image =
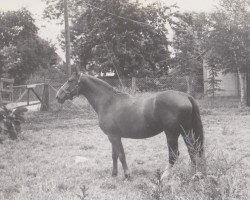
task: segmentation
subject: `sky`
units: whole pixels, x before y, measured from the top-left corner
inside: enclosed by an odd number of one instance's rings
[[[39,36],[56,44],[57,50],[58,48],[57,52],[62,58],[64,57],[64,53],[57,43],[57,38],[61,31],[63,27],[64,26],[59,26],[57,22],[53,21],[49,22],[48,21],[43,19],[42,16],[43,11],[46,5],[45,4],[42,0],[0,0],[0,11],[18,10],[19,9],[23,7],[27,8],[32,14],[36,21],[36,25],[38,26],[39,30]],[[140,1],[145,3],[154,2],[162,2],[166,3],[167,1],[171,6],[171,4],[176,3],[180,8],[180,10],[185,11],[208,11],[208,12],[213,10],[218,0],[142,0]]]

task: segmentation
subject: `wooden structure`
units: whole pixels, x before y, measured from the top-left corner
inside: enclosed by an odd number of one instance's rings
[[[20,102],[27,93],[27,103],[26,105],[18,106],[17,107],[27,106],[32,105],[41,104],[41,108],[40,109],[41,111],[45,111],[49,110],[49,85],[44,83],[25,85],[13,86],[14,82],[14,79],[2,78],[0,78],[0,106],[3,105]],[[22,93],[18,99],[14,101],[13,96],[13,92],[15,88],[25,88],[24,92]],[[40,102],[30,103],[30,95],[32,92],[35,96],[39,101]],[[37,86],[41,86],[42,85],[43,86],[43,90],[41,98],[39,95],[36,91],[35,89]]]
[[[250,68],[248,65],[246,72],[246,97],[247,95],[246,100],[246,104],[249,108],[250,106],[250,69],[248,68]]]
[[[24,92],[20,95],[20,97],[14,102],[20,102],[27,93],[27,104],[23,106],[27,106],[41,104],[41,108],[40,109],[41,111],[45,111],[49,110],[49,86],[48,84],[40,83],[39,84],[21,85],[17,86],[13,86],[13,88],[25,88]],[[41,86],[41,85],[43,86],[43,90],[42,97],[40,97],[38,93],[37,93],[35,89],[37,86]],[[39,101],[40,102],[30,103],[30,94],[33,93]]]
[[[14,79],[2,78],[0,78],[0,105],[4,105],[12,102],[13,100],[13,89]]]

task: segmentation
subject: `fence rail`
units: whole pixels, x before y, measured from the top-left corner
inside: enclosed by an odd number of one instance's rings
[[[113,77],[102,77],[100,78],[109,83],[112,86],[116,88],[121,91],[133,94],[137,92],[153,92],[167,90],[176,90],[184,92],[187,92],[187,83],[185,77],[169,76],[166,76],[158,78],[125,78],[121,79],[122,83],[117,78]],[[37,96],[45,98],[44,95],[44,84],[48,84],[47,93],[46,97],[48,95],[47,101],[49,101],[49,105],[51,109],[55,109],[56,110],[67,107],[71,108],[79,106],[83,101],[78,99],[73,101],[78,105],[74,106],[71,102],[67,102],[63,105],[58,104],[55,98],[57,90],[63,85],[66,80],[66,76],[62,78],[45,79],[29,81],[28,84],[31,86],[35,85],[35,93],[31,92],[28,94],[25,90],[27,91],[27,85],[14,86],[13,89],[14,90],[13,97],[13,101],[26,101],[26,103],[28,98],[30,102],[37,100]],[[203,86],[197,85],[198,90],[202,90],[200,89]],[[85,106],[87,105],[86,101],[84,101]]]

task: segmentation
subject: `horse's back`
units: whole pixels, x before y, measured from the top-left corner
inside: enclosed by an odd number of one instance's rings
[[[178,109],[185,107],[190,107],[192,106],[190,101],[189,100],[189,95],[185,93],[177,91],[171,90],[167,90],[162,92],[156,93],[156,102],[158,106],[168,106],[168,108],[175,108],[173,109],[180,108]]]

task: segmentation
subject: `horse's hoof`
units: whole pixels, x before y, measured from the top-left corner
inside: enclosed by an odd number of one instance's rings
[[[132,181],[132,176],[131,178],[130,174],[126,174],[124,178],[124,182]]]
[[[112,177],[115,177],[119,174],[117,172],[112,172]]]
[[[128,173],[125,174],[125,179],[130,180],[131,178],[130,174]]]

